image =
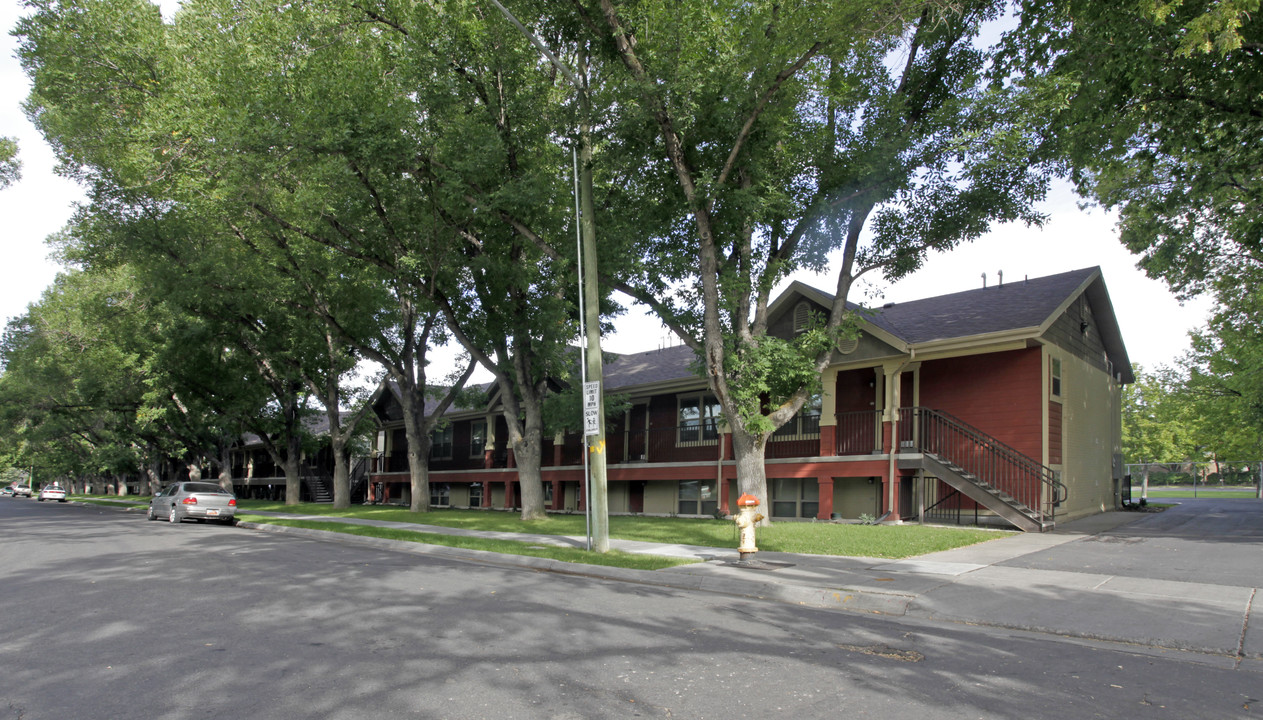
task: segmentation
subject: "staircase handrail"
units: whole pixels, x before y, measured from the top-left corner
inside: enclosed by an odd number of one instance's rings
[[[918,406],[904,409],[923,423],[938,422],[967,439],[972,445],[988,452],[993,456],[1014,466],[1022,472],[1039,480],[1041,487],[1038,501],[1034,502],[1028,494],[1015,487],[1003,487],[992,478],[977,476],[992,486],[1005,491],[1043,517],[1054,519],[1056,506],[1068,497],[1068,488],[1057,478],[1054,471],[1000,440],[948,413],[939,410]],[[926,448],[926,438],[938,436],[924,431],[914,440],[918,450],[937,454],[971,472],[981,472],[981,468],[966,466],[967,458],[953,457],[949,447]]]

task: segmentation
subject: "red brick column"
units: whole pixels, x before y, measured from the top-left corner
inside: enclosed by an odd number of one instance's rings
[[[818,455],[821,457],[831,457],[837,455],[837,425],[822,425],[819,429],[819,446]]]
[[[819,495],[817,519],[824,520],[829,520],[833,512],[833,498],[834,482],[832,477],[817,477]]]

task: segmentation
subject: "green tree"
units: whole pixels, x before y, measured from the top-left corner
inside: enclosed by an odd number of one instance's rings
[[[14,139],[6,137],[0,137],[0,190],[20,180],[21,174],[21,163],[18,157],[18,145]]]
[[[1214,290],[1217,283],[1256,282],[1263,267],[1263,118],[1263,24],[1258,0],[1209,0],[1110,2],[1091,0],[1031,0],[1023,4],[1022,29],[1014,34],[1017,65],[1039,78],[1036,84],[1047,99],[1052,132],[1062,138],[1078,191],[1106,207],[1118,209],[1121,239],[1151,276],[1165,279],[1177,293],[1187,295]]]
[[[647,305],[695,351],[732,432],[740,490],[767,502],[764,450],[771,433],[793,417],[815,391],[838,339],[855,331],[847,303],[854,280],[873,271],[895,279],[920,267],[933,251],[944,251],[984,233],[995,221],[1041,222],[1033,204],[1045,194],[1049,169],[1030,118],[1033,100],[1014,83],[987,78],[996,50],[982,46],[980,29],[999,14],[1001,3],[818,2],[789,6],[776,2],[687,3],[574,1],[575,27],[582,28],[603,59],[602,77],[617,112],[608,125],[611,136],[598,157],[619,167],[619,191],[610,197],[602,237],[625,235],[636,239],[635,265],[629,273],[615,266],[605,271],[618,289]],[[810,331],[789,342],[767,333],[770,294],[777,283],[798,269],[823,270],[836,267],[835,303]]]
[[[1252,287],[1241,287],[1211,318],[1206,328],[1192,333],[1192,347],[1181,363],[1187,375],[1185,394],[1200,418],[1201,432],[1198,442],[1212,452],[1216,458],[1233,461],[1263,458],[1263,335],[1258,320],[1263,314],[1263,300]]]
[[[1138,365],[1132,365],[1137,382],[1123,387],[1122,394],[1123,434],[1122,443],[1124,457],[1131,463],[1170,463],[1197,459],[1197,445],[1202,435],[1198,416],[1185,393],[1186,377],[1178,369],[1162,366],[1149,373]]]

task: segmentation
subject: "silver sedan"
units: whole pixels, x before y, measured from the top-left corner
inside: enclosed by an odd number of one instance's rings
[[[237,504],[235,495],[214,483],[189,481],[173,483],[151,498],[147,512],[147,520],[154,520],[165,517],[170,523],[178,523],[187,518],[202,520],[218,521],[230,524],[234,521]]]

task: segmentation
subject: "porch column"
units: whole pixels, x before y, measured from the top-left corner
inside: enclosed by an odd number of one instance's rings
[[[490,509],[492,506],[492,500],[491,481],[483,481],[483,493],[480,507]]]
[[[483,465],[484,469],[491,469],[495,467],[495,454],[497,450],[496,425],[496,414],[488,414],[484,420],[485,424],[484,451]]]
[[[515,500],[516,490],[516,482],[512,480],[505,480],[505,488],[504,509],[512,509],[516,504]]]
[[[554,436],[553,440],[552,463],[553,468],[562,466],[564,446],[564,434],[558,431]]]
[[[577,511],[584,512],[587,508],[587,497],[586,493],[587,489],[587,484],[586,479],[581,479],[578,483],[578,503]]]
[[[823,457],[837,456],[837,369],[826,369],[822,376],[822,385],[821,412],[819,420],[819,441],[818,456]]]
[[[830,520],[833,512],[834,482],[832,476],[821,476],[817,478],[818,486],[818,510],[817,519],[822,520]]]
[[[722,512],[726,514],[731,514],[730,501],[730,497],[732,480],[725,476],[720,480],[719,507]]]
[[[563,482],[559,479],[554,479],[551,482],[553,500],[549,509],[556,511],[563,509],[564,495]]]

